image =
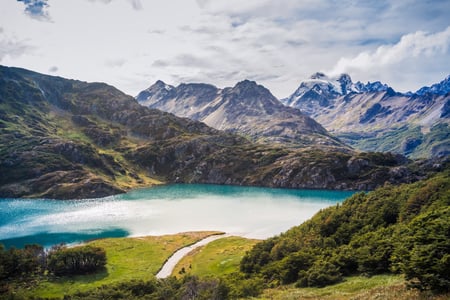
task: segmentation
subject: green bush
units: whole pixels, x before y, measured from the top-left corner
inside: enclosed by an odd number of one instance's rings
[[[104,268],[106,264],[106,253],[102,248],[90,246],[84,246],[69,248],[60,248],[50,252],[48,256],[48,270],[57,276],[64,275],[74,275],[92,273]]]
[[[331,263],[327,261],[317,260],[309,269],[300,271],[298,275],[299,278],[296,285],[300,287],[307,287],[305,286],[314,287],[322,287],[342,281],[342,275],[340,272],[338,267]]]
[[[2,279],[22,277],[28,277],[34,274],[41,273],[45,270],[45,253],[43,247],[39,245],[26,245],[23,249],[19,249],[13,248],[6,250],[3,245],[0,244],[0,280]]]

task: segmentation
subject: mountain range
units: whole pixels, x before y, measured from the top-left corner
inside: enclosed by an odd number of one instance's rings
[[[399,93],[389,86],[378,81],[373,83],[364,84],[360,82],[353,83],[349,75],[343,74],[335,78],[329,77],[322,73],[316,73],[306,80],[301,82],[298,89],[289,97],[281,100],[285,105],[297,108],[316,120],[338,138],[359,150],[368,151],[391,151],[415,158],[422,157],[442,157],[450,154],[450,76],[440,82],[429,87],[424,87],[415,92]]]
[[[232,87],[221,89],[211,85],[198,83],[181,84],[175,87],[159,81],[140,93],[136,98],[142,105],[173,113],[178,116],[201,121],[214,128],[240,134],[260,143],[276,143],[291,147],[301,147],[318,145],[343,149],[348,145],[360,151],[394,152],[414,158],[433,157],[446,157],[450,152],[449,116],[450,106],[450,76],[441,82],[430,87],[424,87],[415,92],[401,93],[397,92],[391,87],[379,81],[366,83],[358,82],[354,83],[348,74],[331,77],[318,72],[302,82],[294,93],[287,98],[278,100],[264,87],[252,81],[245,80]]]
[[[320,124],[300,111],[286,106],[271,94],[269,90],[253,81],[244,80],[231,87],[220,89],[212,85],[191,83],[192,84],[181,84],[176,87],[168,85],[161,81],[158,81],[147,89],[141,92],[136,98],[140,104],[172,113],[180,117],[185,117],[203,122],[214,128],[247,136],[254,141],[268,143],[280,143],[284,145],[296,146],[300,147],[318,145],[345,148],[343,144],[327,132]]]
[[[281,144],[255,143],[242,136],[214,129],[200,122],[142,106],[132,97],[105,83],[90,83],[41,74],[23,69],[0,66],[0,197],[26,197],[67,199],[97,197],[121,193],[133,188],[162,183],[208,183],[297,188],[348,189],[370,190],[387,182],[394,184],[416,181],[437,165],[419,162],[412,164],[402,156],[390,154],[356,152],[344,147],[316,122],[291,108],[286,109],[287,118],[301,118],[308,127],[308,132],[326,145],[319,144],[301,148],[285,147]],[[257,90],[266,97],[271,96],[266,90],[251,82],[244,82],[230,90],[230,106],[235,96],[242,102],[247,89]],[[264,109],[270,110],[280,106],[272,97],[274,104]],[[160,89],[161,93],[172,92],[169,88]],[[213,95],[219,92],[214,88],[208,87]]]

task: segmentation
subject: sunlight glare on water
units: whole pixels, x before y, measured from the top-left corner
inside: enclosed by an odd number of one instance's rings
[[[280,233],[306,220],[321,209],[341,201],[352,194],[352,192],[295,190],[211,185],[168,185],[153,188],[136,190],[126,194],[97,199],[83,200],[54,200],[0,199],[0,242],[9,245],[22,246],[24,243],[46,241],[42,244],[47,244],[79,242],[88,239],[112,236],[136,236],[169,234],[188,231],[215,230],[252,238],[266,238]]]

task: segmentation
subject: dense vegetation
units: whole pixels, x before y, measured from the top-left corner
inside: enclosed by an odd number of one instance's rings
[[[293,228],[281,235],[264,241],[256,245],[241,261],[241,270],[249,276],[262,276],[267,284],[274,285],[296,283],[298,287],[313,286],[323,286],[341,281],[346,276],[358,274],[372,275],[393,272],[403,273],[411,285],[420,289],[441,292],[448,292],[450,288],[450,209],[450,181],[448,167],[445,172],[426,180],[411,184],[398,186],[388,185],[373,192],[356,194],[339,205],[322,210],[310,220],[299,226]]]
[[[106,264],[106,252],[101,248],[88,245],[70,248],[60,245],[53,247],[46,252],[41,245],[28,245],[21,249],[11,248],[7,250],[0,243],[0,293],[9,290],[8,283],[14,281],[24,282],[38,275],[51,274],[55,276],[61,276],[63,275],[70,276],[82,274],[94,273],[104,268]]]
[[[41,245],[28,245],[21,249],[12,248],[7,251],[1,243],[0,245],[0,282],[3,282],[7,279],[24,277],[28,277],[34,274],[40,274],[44,272],[46,267],[46,253]]]

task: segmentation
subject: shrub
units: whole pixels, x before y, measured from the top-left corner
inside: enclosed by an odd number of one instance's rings
[[[66,248],[62,248],[51,251],[48,257],[48,270],[55,275],[74,275],[92,273],[104,268],[106,264],[106,253],[102,248],[90,246],[80,246],[82,247]]]
[[[12,278],[17,277],[26,277],[35,274],[43,272],[45,267],[45,253],[42,246],[36,245],[26,245],[24,249],[19,249],[13,248],[6,250],[0,243],[0,279]]]

